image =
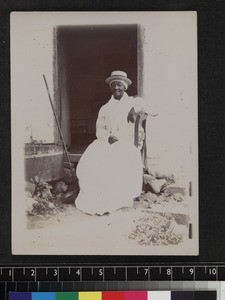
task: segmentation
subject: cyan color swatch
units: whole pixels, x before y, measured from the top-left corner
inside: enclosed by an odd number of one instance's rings
[[[32,293],[32,300],[55,300],[55,293],[53,292],[34,292],[36,293]],[[16,298],[15,300],[17,300]]]

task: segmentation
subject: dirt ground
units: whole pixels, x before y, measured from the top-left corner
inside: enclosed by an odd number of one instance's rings
[[[51,214],[28,216],[27,223],[26,241],[24,245],[27,254],[47,254],[88,255],[156,255],[174,253],[174,248],[177,251],[184,249],[189,245],[188,232],[188,225],[189,219],[187,215],[181,214],[185,207],[185,202],[169,201],[148,201],[148,195],[145,194],[139,201],[135,202],[133,208],[123,208],[108,215],[98,216],[90,216],[80,211],[72,204],[64,204],[59,211],[53,210]],[[173,211],[173,214],[167,213]]]

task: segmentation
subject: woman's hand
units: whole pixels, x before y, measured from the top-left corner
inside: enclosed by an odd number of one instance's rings
[[[148,115],[144,110],[140,110],[139,112],[135,112],[134,106],[129,112],[127,118],[127,120],[128,124],[130,122],[135,123],[137,115],[140,115],[140,118],[142,121],[146,119]]]
[[[118,141],[117,137],[112,135],[110,137],[109,135],[108,141],[111,145],[112,144],[117,141]]]

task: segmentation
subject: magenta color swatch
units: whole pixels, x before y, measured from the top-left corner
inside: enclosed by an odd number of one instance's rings
[[[146,291],[126,291],[128,292],[124,292],[124,300],[148,300],[148,292]]]

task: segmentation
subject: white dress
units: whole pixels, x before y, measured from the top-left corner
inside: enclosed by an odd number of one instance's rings
[[[100,109],[96,125],[96,133],[97,139],[92,142],[81,157],[77,167],[77,176],[79,180],[80,191],[75,203],[76,207],[86,213],[93,214],[102,214],[133,205],[133,198],[138,197],[142,189],[142,161],[140,149],[134,146],[134,123],[128,122],[127,117],[130,110],[133,106],[136,112],[146,111],[144,99],[129,97],[125,92],[121,100],[117,100],[112,96],[110,100]],[[107,138],[111,135],[117,136],[118,141],[110,145]]]

